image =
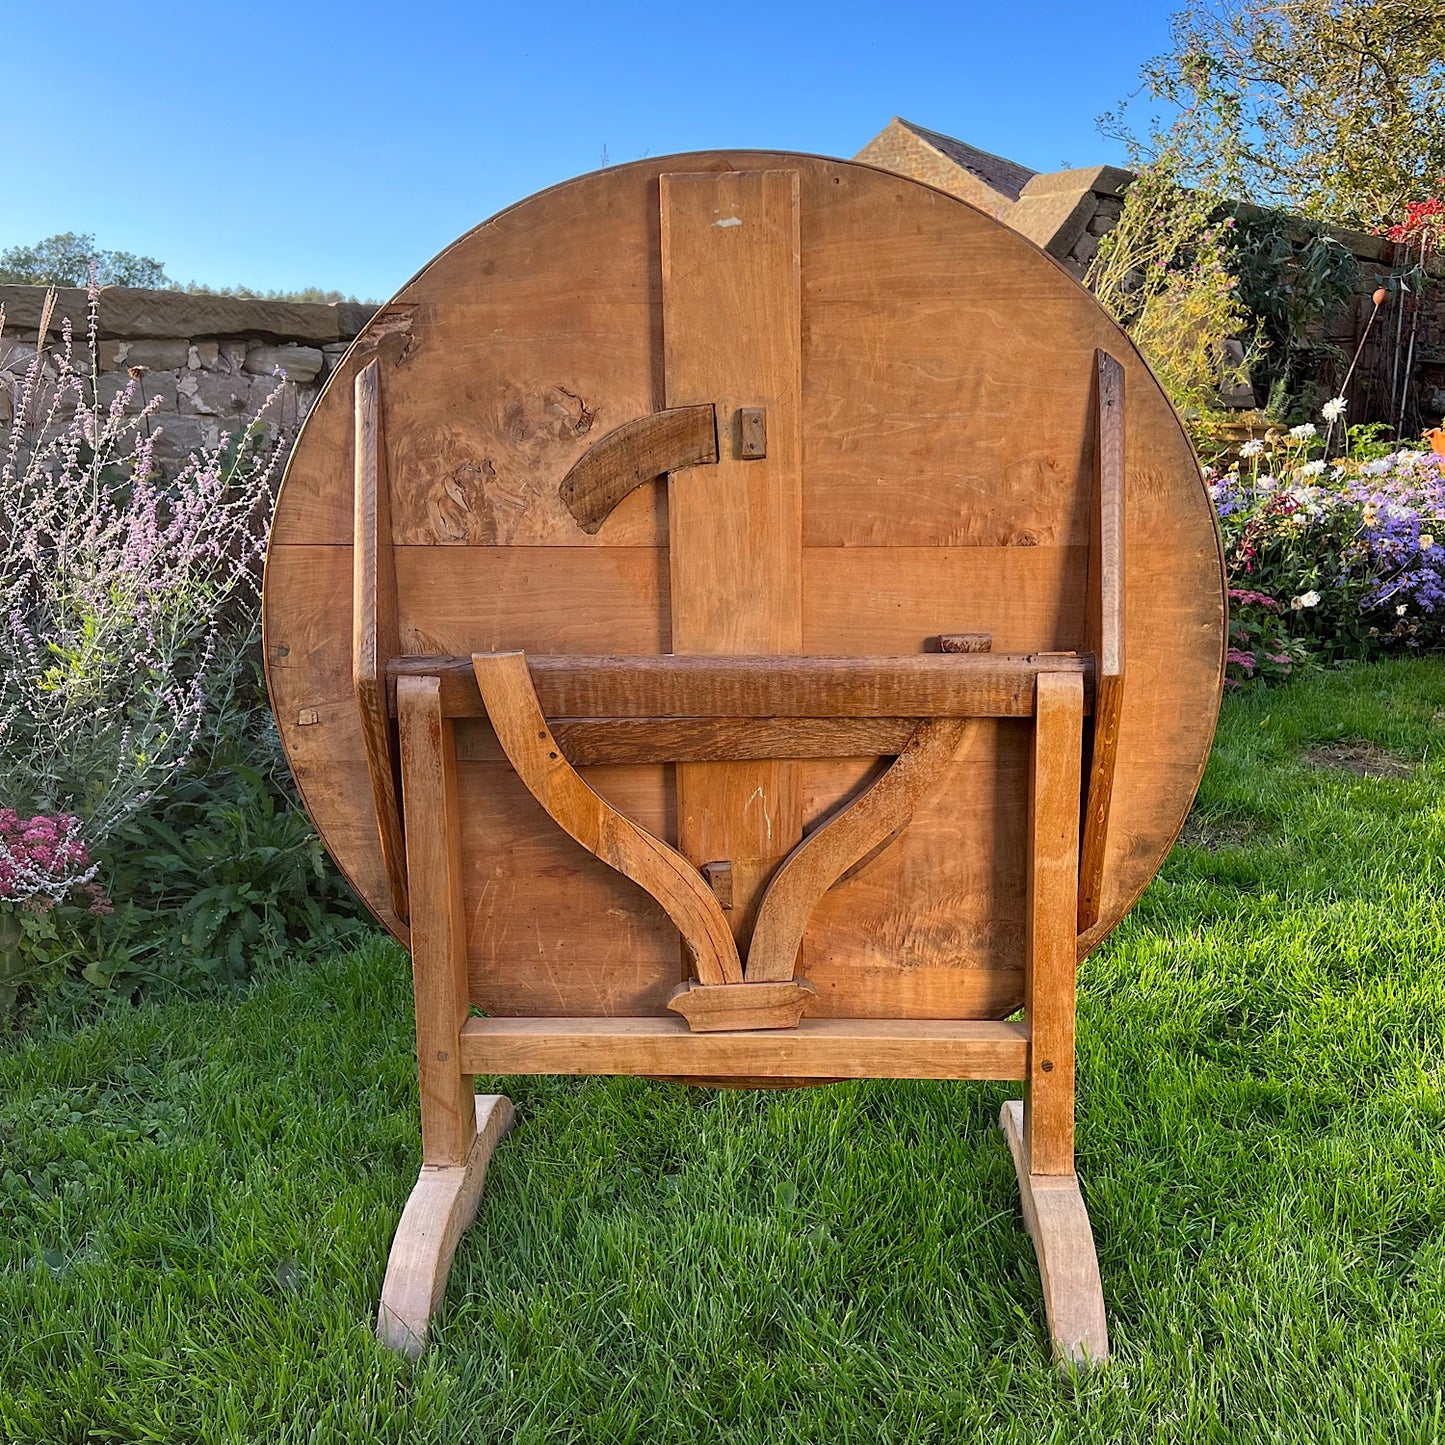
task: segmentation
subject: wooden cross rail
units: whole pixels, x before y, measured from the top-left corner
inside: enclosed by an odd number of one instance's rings
[[[467,1020],[460,1032],[461,1067],[468,1072],[494,1074],[620,1074],[655,1077],[744,1074],[759,1078],[903,1078],[1021,1080],[1028,1078],[1028,1028],[1019,1022],[803,1019],[795,1029],[745,1033],[696,1033],[680,1018],[489,1018]]]
[[[1093,659],[1072,654],[980,654],[873,657],[644,655],[599,657],[528,655],[527,662],[544,715],[551,719],[777,719],[965,717],[1032,717],[1037,677],[1042,673],[1079,674],[1084,681],[1085,711],[1090,710]],[[394,690],[396,678],[431,675],[440,679],[442,712],[451,719],[487,716],[473,672],[472,657],[410,657],[391,658],[385,670]]]

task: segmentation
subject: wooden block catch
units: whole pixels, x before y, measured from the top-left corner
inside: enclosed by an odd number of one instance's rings
[[[1223,582],[1211,509],[1176,417],[1132,349],[1082,289],[998,223],[938,192],[866,167],[802,156],[717,154],[613,168],[537,197],[468,234],[378,314],[327,383],[297,443],[277,507],[263,597],[268,683],[296,781],[337,863],[412,956],[422,1165],[385,1273],[377,1334],[395,1350],[420,1352],[512,1107],[502,1095],[475,1096],[477,1074],[618,1074],[743,1088],[870,1078],[1020,1081],[1001,1118],[1037,1256],[1055,1358],[1071,1370],[1109,1357],[1097,1255],[1074,1164],[1076,963],[1116,924],[1163,860],[1198,784],[1222,684]]]

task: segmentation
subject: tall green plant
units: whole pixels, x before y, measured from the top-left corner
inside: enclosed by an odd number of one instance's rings
[[[1324,340],[1325,322],[1348,303],[1359,286],[1359,263],[1350,251],[1321,225],[1282,214],[1241,208],[1236,214],[1232,267],[1239,281],[1238,300],[1257,321],[1265,345],[1256,349],[1250,376],[1257,395],[1270,398],[1269,411],[1279,420],[1311,416],[1322,398],[1318,393],[1335,396],[1350,357]]]
[[[1216,199],[1180,184],[1178,163],[1168,156],[1142,170],[1126,191],[1119,223],[1104,236],[1085,282],[1143,352],[1174,404],[1182,410],[1199,411],[1216,407],[1223,375],[1224,342],[1248,331],[1248,321],[1231,268],[1233,218],[1222,217]]]

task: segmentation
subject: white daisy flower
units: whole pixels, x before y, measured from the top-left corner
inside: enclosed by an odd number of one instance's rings
[[[1297,611],[1316,607],[1321,600],[1320,594],[1313,589],[1293,598],[1291,602],[1292,609]]]
[[[1313,423],[1306,422],[1290,429],[1289,436],[1296,440],[1304,440],[1317,436],[1317,430]]]
[[[1258,439],[1250,439],[1241,448],[1240,454],[1242,458],[1252,458],[1261,454],[1264,450],[1264,442]]]
[[[1338,421],[1345,411],[1347,405],[1346,400],[1342,395],[1327,401],[1322,408],[1322,415],[1326,421],[1332,423]]]

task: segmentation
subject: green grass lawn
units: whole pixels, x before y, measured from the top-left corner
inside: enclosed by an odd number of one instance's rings
[[[0,1055],[0,1441],[809,1441],[1435,1441],[1445,1437],[1445,665],[1404,661],[1303,681],[1278,692],[1230,700],[1188,838],[1115,937],[1083,967],[1080,998],[1079,1167],[1095,1230],[1116,1359],[1096,1375],[1067,1381],[1050,1367],[1037,1274],[996,1114],[1016,1085],[877,1082],[780,1093],[716,1093],[632,1080],[512,1080],[520,1125],[495,1156],[479,1220],[459,1250],[436,1343],[415,1367],[376,1346],[371,1327],[389,1241],[419,1162],[407,961],[389,945],[265,975],[240,999],[111,1009],[79,1026],[42,1023]],[[1302,758],[1339,740],[1364,739],[1417,766],[1397,777],[1363,777]]]

